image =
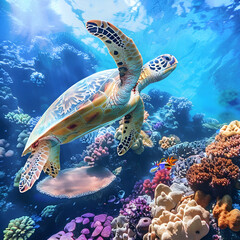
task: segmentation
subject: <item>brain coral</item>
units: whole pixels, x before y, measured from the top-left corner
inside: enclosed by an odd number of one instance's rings
[[[27,216],[24,216],[19,218],[13,219],[9,222],[8,227],[3,231],[4,235],[4,240],[12,240],[16,239],[21,240],[27,240],[35,231],[34,227],[35,223],[31,218]]]
[[[148,233],[144,235],[144,240],[180,240],[198,240],[206,236],[209,230],[209,212],[196,203],[196,201],[189,198],[184,199],[180,204],[179,201],[181,198],[181,193],[175,193],[171,191],[168,187],[163,185],[155,190],[155,200],[157,199],[159,205],[160,205],[161,209],[152,221]],[[178,204],[176,208],[177,201]]]
[[[224,125],[220,130],[220,132],[224,135],[228,137],[235,135],[240,134],[240,121],[234,120],[236,121],[232,121],[229,125]]]
[[[207,155],[210,156],[210,155],[215,156],[222,157],[231,158],[239,156],[240,152],[240,135],[225,136],[222,132],[215,137],[215,142],[214,142],[207,146],[206,151]]]
[[[196,164],[192,165],[187,173],[187,179],[190,186],[194,191],[201,190],[207,193],[211,193],[216,196],[220,196],[227,193],[231,192],[231,191],[234,186],[234,184],[238,178],[239,174],[239,167],[232,163],[231,159],[222,158],[218,157],[219,158],[215,157],[214,159],[207,158],[203,158],[200,164]]]

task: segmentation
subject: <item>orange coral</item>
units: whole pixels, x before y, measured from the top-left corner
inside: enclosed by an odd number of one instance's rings
[[[230,192],[234,186],[239,176],[239,167],[232,163],[231,159],[222,158],[218,157],[213,158],[215,159],[203,158],[200,164],[195,164],[191,166],[186,175],[188,182],[190,186],[194,191],[201,190],[207,193],[211,193],[215,195],[215,196],[219,196]]]
[[[230,210],[232,209],[232,201],[231,196],[227,195],[226,195],[222,197],[224,198],[218,200],[216,205],[213,210],[213,216],[218,219],[218,224],[221,229],[224,229],[228,227],[233,231],[240,231],[240,211],[237,209]]]
[[[213,156],[231,158],[236,157],[240,155],[240,136],[239,134],[228,137],[220,133],[215,138],[215,142],[214,142],[207,146],[206,151],[207,155],[209,156]]]

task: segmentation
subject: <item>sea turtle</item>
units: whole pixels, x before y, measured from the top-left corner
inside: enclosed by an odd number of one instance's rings
[[[98,20],[91,20],[86,23],[87,30],[93,35],[101,39],[108,49],[110,54],[114,59],[118,68],[102,71],[94,74],[76,83],[66,91],[56,100],[52,104],[43,115],[31,133],[22,155],[31,154],[27,160],[23,168],[19,185],[20,192],[24,192],[31,188],[36,180],[38,179],[42,170],[47,174],[53,177],[56,177],[60,169],[59,155],[60,151],[60,145],[67,143],[88,133],[111,123],[124,117],[124,123],[122,133],[122,137],[117,150],[118,155],[122,155],[126,153],[137,138],[140,132],[144,116],[144,105],[139,93],[148,85],[161,80],[168,76],[176,67],[177,61],[175,57],[169,54],[162,55],[147,63],[143,66],[142,58],[138,50],[133,41],[111,23]]]

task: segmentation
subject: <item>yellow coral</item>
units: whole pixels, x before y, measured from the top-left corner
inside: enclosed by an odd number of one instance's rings
[[[220,132],[224,135],[228,137],[235,135],[240,134],[240,121],[234,120],[236,121],[232,121],[229,125],[224,125],[220,130]]]
[[[172,136],[168,137],[164,136],[163,137],[159,142],[160,147],[164,149],[166,149],[170,147],[175,145],[180,142],[180,139],[176,136]]]
[[[27,240],[35,231],[34,227],[35,223],[31,218],[27,216],[24,216],[19,218],[13,219],[9,222],[8,227],[3,231],[4,235],[4,240]]]

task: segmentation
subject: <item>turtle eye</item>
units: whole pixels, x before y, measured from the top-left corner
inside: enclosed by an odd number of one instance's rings
[[[170,58],[169,57],[165,57],[166,60],[169,61],[170,61]]]

